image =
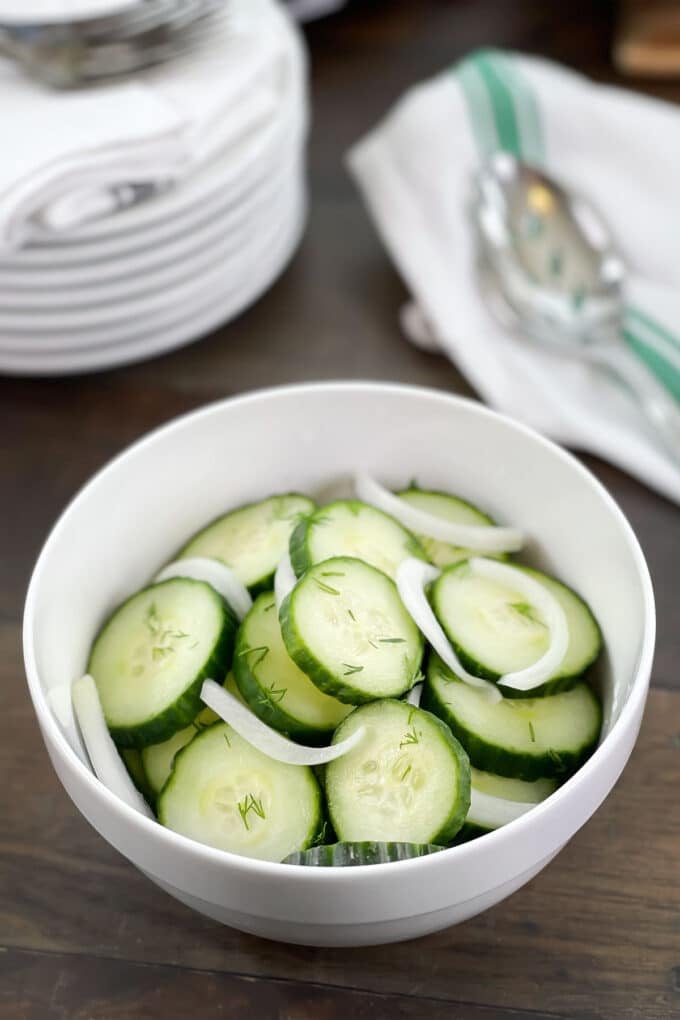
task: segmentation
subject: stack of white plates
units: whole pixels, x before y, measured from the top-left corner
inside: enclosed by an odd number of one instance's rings
[[[0,261],[0,371],[19,374],[55,374],[101,369],[150,357],[195,340],[239,314],[272,284],[292,255],[302,234],[306,208],[304,149],[306,129],[306,99],[303,71],[292,78],[277,115],[257,125],[189,178],[143,201],[62,235],[45,236]]]

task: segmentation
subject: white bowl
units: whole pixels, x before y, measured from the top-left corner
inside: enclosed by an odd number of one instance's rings
[[[634,745],[645,703],[654,646],[655,620],[652,587],[643,555],[628,522],[606,491],[573,457],[531,431],[472,402],[425,389],[375,383],[333,383],[284,387],[220,402],[183,417],[148,435],[108,465],[76,496],[48,537],[30,582],[24,619],[24,651],[29,687],[45,743],[58,776],[78,808],[102,836],[172,896],[225,924],[273,939],[309,945],[364,945],[407,939],[441,929],[476,914],[511,894],[543,868],[595,811],[617,781]],[[150,577],[191,532],[227,508],[280,490],[313,490],[361,467],[389,484],[402,485],[415,475],[423,485],[455,491],[485,507],[501,521],[522,525],[533,538],[532,554],[584,594],[601,622],[607,650],[600,678],[605,702],[603,741],[587,763],[549,799],[518,820],[475,841],[423,858],[390,864],[336,870],[295,867],[247,859],[202,846],[139,815],[103,787],[70,746],[47,702],[46,691],[83,673],[91,640],[108,611]]]

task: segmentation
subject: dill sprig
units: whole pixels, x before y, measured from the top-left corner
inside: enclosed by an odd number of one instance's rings
[[[554,764],[558,773],[563,773],[568,769],[564,762],[560,754],[553,749],[549,749],[547,753]]]
[[[250,669],[253,670],[262,662],[269,652],[269,646],[249,646],[239,651],[238,655],[245,657],[252,653],[258,653],[258,657],[250,663]]]
[[[270,698],[278,703],[283,699],[287,692],[287,688],[275,688],[275,681],[273,680],[269,688],[267,693]]]
[[[536,743],[536,738],[533,724],[531,720],[529,720],[528,725],[530,737],[532,743]]]
[[[319,588],[326,593],[336,596],[338,596],[341,594],[339,590],[327,584],[315,576],[313,579]]]
[[[324,821],[320,830],[317,834],[313,840],[311,844],[312,847],[324,845],[327,833],[328,825],[327,821]]]
[[[405,639],[399,638],[379,638],[378,642],[382,644],[394,644],[405,643]]]
[[[345,663],[341,663],[345,668],[344,676],[350,676],[356,673],[363,671],[364,667],[361,665],[354,665]]]
[[[399,749],[412,745],[419,744],[419,737],[414,724],[405,734],[399,745]],[[409,715],[409,723],[410,721],[411,715]]]
[[[248,793],[243,799],[237,803],[239,814],[244,825],[247,831],[251,830],[248,820],[248,816],[251,811],[258,817],[262,819],[266,817],[261,798],[256,798],[253,793]]]

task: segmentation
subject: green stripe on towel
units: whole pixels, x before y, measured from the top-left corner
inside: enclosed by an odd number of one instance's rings
[[[499,51],[491,50],[486,53],[487,59],[492,63],[497,75],[504,83],[508,94],[514,106],[515,117],[518,127],[520,143],[520,152],[524,160],[538,166],[545,162],[545,143],[539,107],[533,88],[514,58]]]
[[[680,344],[678,339],[644,313],[640,312],[636,309],[626,308],[622,334],[630,349],[634,351],[662,384],[666,387],[676,400],[680,403]]]
[[[505,150],[520,159],[538,166],[546,161],[546,146],[539,105],[534,90],[512,56],[492,49],[476,51],[457,66],[457,73],[467,102],[470,121],[481,158],[488,158],[493,151]],[[625,309],[622,336],[629,347],[680,403],[680,339],[640,309],[629,307]]]
[[[456,72],[467,106],[468,118],[481,159],[487,159],[499,148],[492,106],[483,80],[474,60],[470,58],[463,61],[456,66]]]
[[[512,94],[508,88],[502,74],[499,74],[492,51],[478,51],[472,58],[486,87],[492,107],[499,148],[520,158],[522,154],[519,130]]]

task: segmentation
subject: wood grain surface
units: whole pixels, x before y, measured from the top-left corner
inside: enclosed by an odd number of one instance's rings
[[[616,80],[610,60],[613,5],[577,0],[568,6],[508,0],[377,0],[351,4],[344,12],[310,29],[315,120],[310,146],[312,205],[307,236],[287,273],[254,309],[205,340],[170,356],[106,374],[54,380],[0,379],[2,514],[0,534],[0,776],[0,1019],[5,1020],[109,1020],[191,1016],[299,1020],[410,1018],[490,1020],[531,1017],[665,1020],[680,1013],[680,511],[620,472],[592,458],[583,458],[620,502],[640,537],[652,571],[658,603],[659,635],[652,689],[640,739],[623,777],[605,804],[547,869],[510,899],[472,921],[413,943],[359,950],[315,950],[278,945],[230,930],[192,913],[155,888],[91,829],[71,804],[50,767],[26,692],[20,648],[21,605],[32,564],[54,518],[93,471],[145,431],[207,401],[258,386],[309,379],[360,378],[400,380],[471,393],[456,369],[441,357],[415,351],[398,334],[397,311],[406,294],[375,235],[341,163],[345,148],[377,120],[407,85],[437,71],[474,46],[491,44],[542,53],[605,80]],[[655,93],[680,100],[680,86],[654,84]]]

